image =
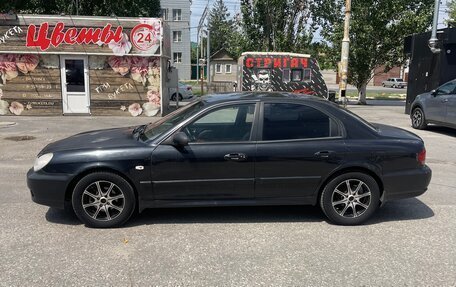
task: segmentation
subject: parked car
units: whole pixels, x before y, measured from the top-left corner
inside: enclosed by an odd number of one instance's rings
[[[319,205],[329,220],[337,224],[350,225],[363,223],[375,212],[382,202],[421,195],[426,190],[431,178],[431,170],[425,164],[426,151],[422,139],[413,133],[391,126],[369,123],[348,111],[326,100],[312,96],[281,93],[256,92],[214,95],[200,98],[156,122],[136,127],[118,128],[86,132],[49,144],[39,153],[33,168],[27,173],[27,182],[34,202],[60,208],[71,206],[80,220],[90,227],[112,227],[124,224],[136,210],[142,211],[147,208],[211,206],[279,205]]]
[[[382,82],[382,86],[385,87],[400,88],[404,88],[407,86],[407,82],[404,81],[400,78],[388,78],[387,80]]]
[[[193,97],[193,95],[192,86],[179,82],[178,85],[178,92],[176,92],[176,88],[170,88],[169,91],[171,98],[170,96],[171,101],[176,101],[177,98],[181,101],[185,99],[192,99]]]
[[[412,127],[416,129],[425,129],[429,123],[455,128],[456,128],[456,79],[444,84],[436,89],[429,92],[418,95],[413,102],[411,106],[411,119]]]

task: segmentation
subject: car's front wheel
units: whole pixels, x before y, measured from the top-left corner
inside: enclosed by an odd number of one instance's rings
[[[425,129],[427,125],[425,117],[423,110],[419,107],[417,107],[413,109],[411,118],[412,126],[413,128],[418,129]]]
[[[379,205],[380,191],[377,183],[374,178],[364,173],[356,172],[350,172],[338,176],[329,181],[322,192],[320,200],[320,204],[323,211],[330,221],[336,224],[345,225],[355,225],[360,224],[367,220],[377,209]]]
[[[119,175],[107,172],[94,172],[83,177],[75,186],[72,197],[72,203],[74,211],[80,220],[89,227],[104,228],[117,227],[122,225],[130,218],[134,211],[136,203],[135,196],[133,189],[129,183]]]

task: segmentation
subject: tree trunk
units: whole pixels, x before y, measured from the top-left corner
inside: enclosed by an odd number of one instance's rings
[[[366,105],[367,104],[366,99],[366,97],[367,83],[363,83],[360,87],[357,87],[358,91],[358,104],[362,105]]]

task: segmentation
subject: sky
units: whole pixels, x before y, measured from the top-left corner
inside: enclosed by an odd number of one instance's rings
[[[190,26],[196,28],[191,28],[191,40],[196,42],[197,32],[196,26],[197,27],[203,12],[203,11],[207,4],[210,10],[215,0],[192,0],[191,11],[191,22]],[[439,28],[443,28],[447,26],[444,23],[448,17],[446,1],[442,0],[439,11],[440,11],[439,16]],[[232,16],[240,11],[240,0],[224,0],[226,6],[227,6],[229,11]]]

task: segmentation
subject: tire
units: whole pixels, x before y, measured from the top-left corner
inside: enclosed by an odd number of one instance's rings
[[[135,210],[136,202],[136,198],[132,187],[125,179],[118,175],[107,172],[94,172],[83,177],[75,186],[72,196],[72,203],[74,211],[79,219],[87,226],[97,228],[107,228],[118,227],[124,224],[132,215]]]
[[[378,185],[374,178],[364,173],[358,172],[350,172],[338,176],[329,181],[323,190],[320,199],[320,205],[323,212],[332,223],[339,225],[357,225],[364,222],[373,215],[379,206],[380,200],[380,193]],[[348,189],[347,182],[349,182],[350,190]],[[357,192],[358,187],[360,188]]]
[[[383,83],[382,82],[382,87],[386,87],[387,86]]]
[[[176,93],[174,93],[171,98],[172,101],[176,101]],[[182,95],[179,93],[178,99],[180,100],[178,101],[182,101],[183,99]]]
[[[396,85],[394,84],[393,83],[392,88],[396,88]]]
[[[425,129],[427,126],[426,120],[424,112],[420,107],[417,107],[413,109],[411,115],[411,119],[412,127],[416,129]]]

